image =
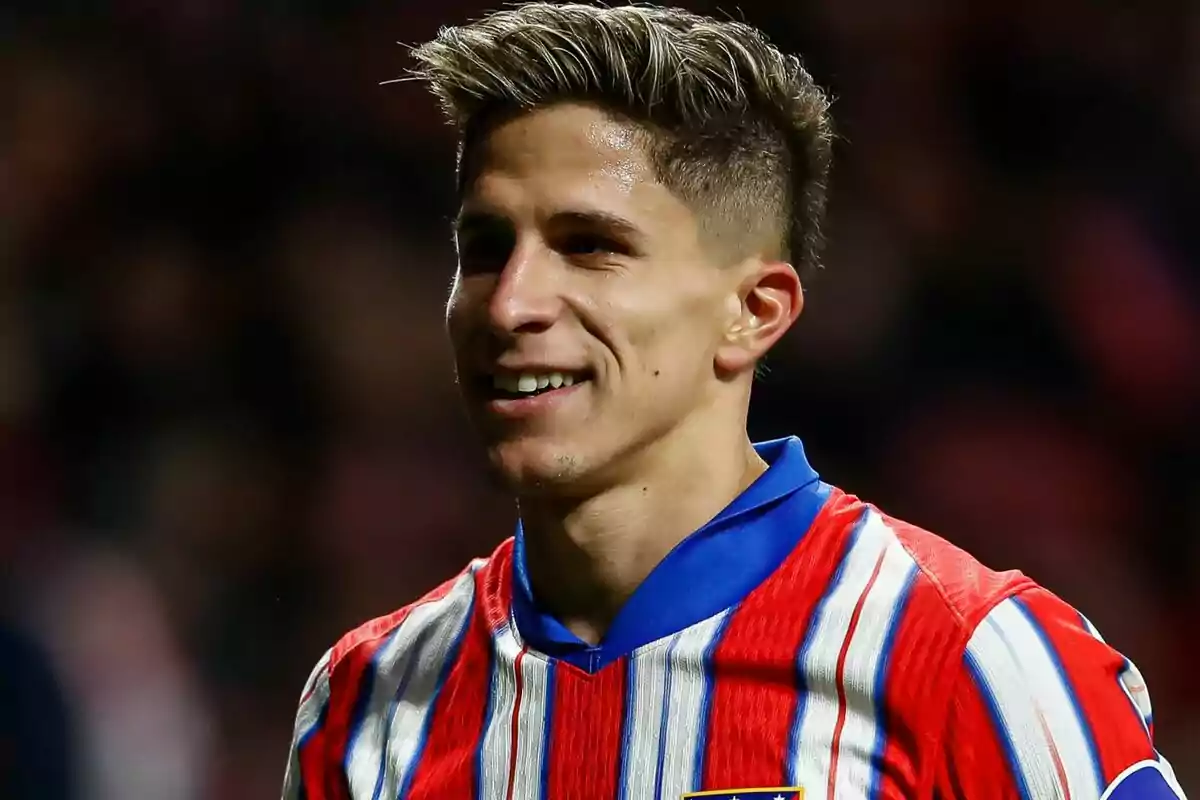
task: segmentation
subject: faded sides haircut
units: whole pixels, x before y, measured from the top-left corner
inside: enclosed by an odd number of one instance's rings
[[[796,56],[780,52],[759,30],[740,22],[715,20],[682,10],[641,5],[614,7],[534,2],[500,10],[467,25],[442,28],[435,39],[415,48],[413,77],[426,81],[459,133],[459,192],[471,181],[470,148],[499,119],[562,102],[590,102],[618,119],[633,123],[659,180],[695,211],[703,229],[735,258],[757,255],[788,260],[803,273],[818,265],[832,142],[829,101]]]

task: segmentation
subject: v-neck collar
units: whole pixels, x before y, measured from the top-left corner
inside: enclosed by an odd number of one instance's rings
[[[799,438],[790,437],[754,444],[756,451],[769,465],[766,471],[712,520],[683,540],[657,565],[621,608],[602,641],[593,646],[575,636],[560,621],[539,608],[528,577],[523,528],[518,522],[513,548],[513,620],[522,639],[534,649],[592,673],[637,648],[686,629],[738,603],[782,564],[810,527],[831,491],[808,462]]]

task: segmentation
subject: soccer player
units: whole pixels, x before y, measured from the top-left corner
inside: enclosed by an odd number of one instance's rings
[[[673,800],[699,793],[710,798],[1156,800],[1184,796],[1153,743],[1150,704],[1140,674],[1076,610],[1020,573],[990,571],[950,544],[820,480],[795,437],[752,445],[746,434],[747,409],[756,366],[802,312],[801,278],[816,265],[831,145],[827,100],[795,57],[779,52],[751,27],[665,8],[535,4],[512,7],[440,35],[415,51],[418,67],[460,132],[458,266],[446,313],[462,393],[493,469],[511,489],[521,513],[515,536],[419,601],[350,632],[319,660],[300,701],[284,796],[312,800],[446,799],[513,800]]]

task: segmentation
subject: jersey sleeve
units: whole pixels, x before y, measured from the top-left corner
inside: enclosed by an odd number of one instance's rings
[[[1167,761],[1155,751],[1149,695],[1137,667],[1105,643],[1093,626],[1079,613],[1043,588],[1029,588],[999,603],[973,631],[953,686],[933,795],[940,800],[1180,800],[1185,797]]]
[[[318,766],[324,757],[325,726],[330,699],[330,666],[332,651],[327,651],[318,662],[306,682],[300,697],[284,778],[281,800],[331,800],[326,790],[329,782],[320,775],[314,765]]]

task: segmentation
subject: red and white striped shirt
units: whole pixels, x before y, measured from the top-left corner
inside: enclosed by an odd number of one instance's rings
[[[1169,766],[1155,751],[1147,691],[1134,665],[1107,645],[1081,614],[1018,572],[993,573],[953,546],[819,481],[794,438],[757,446],[772,467],[722,514],[675,549],[639,588],[600,646],[588,647],[536,609],[524,571],[521,533],[418,602],[352,631],[322,657],[303,691],[284,788],[287,800],[467,799],[480,800],[674,800],[699,791],[720,798],[1052,800],[1151,800],[1184,798]]]

